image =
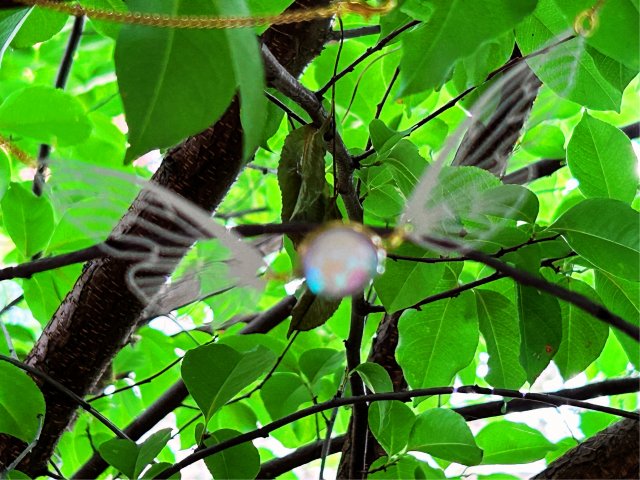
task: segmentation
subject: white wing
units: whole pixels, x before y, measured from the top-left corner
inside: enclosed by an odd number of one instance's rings
[[[235,288],[245,288],[250,292],[260,292],[263,285],[260,275],[265,266],[261,254],[228,229],[215,221],[207,212],[171,191],[154,183],[120,171],[110,170],[68,160],[58,160],[52,164],[52,173],[48,186],[49,194],[62,215],[62,223],[82,234],[90,243],[101,244],[106,255],[130,262],[125,281],[131,290],[146,307],[147,312],[165,312],[200,299]],[[59,239],[56,246],[60,250],[65,250]]]
[[[470,108],[468,117],[450,137],[422,176],[406,206],[400,223],[412,241],[437,247],[425,239],[445,240],[459,251],[469,248],[496,250],[500,248],[502,239],[526,234],[516,226],[535,223],[537,212],[537,198],[527,189],[518,185],[505,185],[500,180],[508,167],[514,151],[518,151],[518,137],[535,123],[540,123],[554,118],[558,101],[554,94],[537,95],[540,85],[539,76],[545,81],[552,79],[557,94],[562,95],[571,91],[575,82],[575,73],[582,56],[584,39],[576,38],[567,42],[557,42],[570,36],[572,32],[564,32],[546,46],[541,46],[535,50],[548,50],[544,53],[516,63],[492,79]],[[531,116],[523,129],[523,122],[528,116],[535,98],[534,110],[539,113]]]

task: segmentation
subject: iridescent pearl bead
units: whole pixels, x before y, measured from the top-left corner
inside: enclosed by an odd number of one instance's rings
[[[339,298],[355,294],[364,290],[369,283],[381,270],[381,262],[384,257],[384,252],[379,246],[375,236],[369,235],[360,229],[350,226],[340,225],[324,229],[310,237],[301,247],[302,264],[308,287],[312,293],[321,296],[333,298]]]

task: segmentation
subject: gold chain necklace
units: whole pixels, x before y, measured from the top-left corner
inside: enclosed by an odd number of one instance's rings
[[[70,3],[52,0],[16,0],[22,4],[28,6],[38,6],[54,11],[74,16],[86,16],[93,19],[112,22],[168,28],[197,29],[224,29],[295,23],[331,17],[335,15],[341,16],[347,13],[354,13],[368,18],[375,14],[383,14],[389,12],[395,5],[395,0],[389,0],[378,6],[367,5],[363,0],[340,0],[328,6],[276,14],[251,17],[232,16],[226,17],[215,17],[195,15],[183,16],[175,16],[163,14],[132,12],[123,12],[82,6],[78,3]]]

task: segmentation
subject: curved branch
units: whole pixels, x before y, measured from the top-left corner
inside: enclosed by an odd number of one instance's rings
[[[505,401],[495,401],[452,409],[469,421],[500,416],[514,412],[522,412],[545,408],[551,408],[552,406],[536,401],[521,399],[514,399],[505,404]],[[603,381],[571,389],[564,389],[549,393],[558,396],[583,400],[602,396],[615,395],[638,392],[640,388],[640,378],[624,378]],[[290,454],[282,457],[271,460],[262,464],[258,478],[272,479],[293,469],[320,458],[323,441],[318,441],[299,448]],[[346,439],[345,434],[332,438],[330,454],[336,453],[340,451]]]
[[[212,446],[198,449],[192,454],[160,473],[156,478],[165,479],[177,473],[182,469],[200,460],[219,452],[261,437],[267,437],[270,432],[301,419],[333,408],[367,402],[390,400],[408,401],[414,398],[438,395],[449,395],[454,393],[496,395],[508,398],[526,399],[554,406],[568,405],[584,409],[602,412],[640,421],[640,414],[572,399],[555,395],[536,393],[523,393],[515,390],[486,388],[473,385],[457,387],[438,387],[400,392],[381,393],[351,397],[338,398],[311,406],[286,416],[263,427]]]

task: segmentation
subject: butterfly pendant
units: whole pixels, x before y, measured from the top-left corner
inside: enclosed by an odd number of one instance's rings
[[[579,65],[585,50],[584,38],[566,31],[556,37],[530,41],[523,32],[521,50],[532,55],[523,59],[514,59],[477,89],[473,103],[465,106],[466,119],[458,125],[418,179],[411,179],[412,191],[391,235],[396,245],[400,240],[414,243],[443,255],[462,255],[469,249],[495,251],[505,246],[502,238],[511,236],[522,239],[533,231],[538,211],[537,197],[523,185],[528,181],[526,168],[516,183],[508,183],[513,157],[519,153],[519,138],[545,123],[553,123],[558,109],[567,105],[561,97],[570,97],[579,81]],[[122,172],[59,160],[52,168],[49,194],[62,212],[62,221],[75,226],[87,239],[100,244],[106,255],[131,261],[126,280],[131,290],[150,312],[168,311],[182,305],[236,288],[246,289],[255,299],[264,288],[267,266],[261,253],[197,206],[165,188]],[[313,294],[330,298],[340,298],[363,291],[375,276],[382,274],[386,249],[379,237],[360,225],[328,224],[311,235],[299,247],[301,270]],[[528,150],[545,139],[528,138]]]

